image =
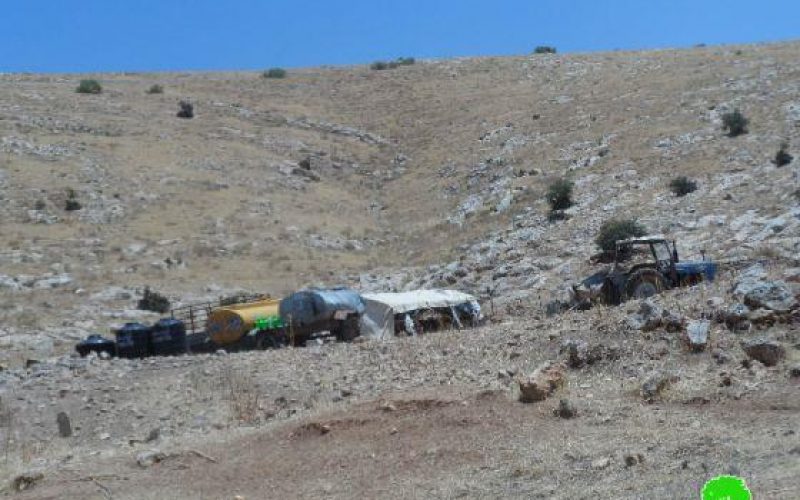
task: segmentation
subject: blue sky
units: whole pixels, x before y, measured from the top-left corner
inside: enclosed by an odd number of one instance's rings
[[[742,43],[800,39],[800,0],[687,0],[545,0],[410,0],[400,1],[372,0],[327,1],[247,0],[0,0],[0,72],[59,72],[251,69],[368,63],[375,60],[407,56],[430,58],[478,55],[528,54],[536,45],[554,45],[562,52],[680,47],[698,44]]]

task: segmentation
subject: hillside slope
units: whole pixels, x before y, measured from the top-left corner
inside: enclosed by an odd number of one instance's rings
[[[282,294],[311,283],[348,283],[365,290],[448,285],[483,295],[488,286],[505,298],[548,297],[588,271],[595,233],[606,218],[636,216],[652,231],[675,235],[684,256],[697,258],[701,250],[718,259],[764,255],[794,259],[800,254],[798,162],[777,169],[770,161],[783,141],[796,146],[800,120],[800,43],[655,51],[429,61],[382,72],[362,67],[295,70],[284,80],[262,78],[256,73],[53,75],[0,75],[0,204],[3,323],[7,336],[45,331],[57,345],[137,314],[128,310],[146,284],[182,303],[239,289]],[[575,201],[568,221],[549,224],[544,193],[549,182],[564,175],[576,182]],[[721,129],[720,114],[739,107],[750,120],[749,134],[729,139]],[[699,191],[680,199],[669,192],[668,182],[679,174],[698,180]],[[75,93],[78,80],[95,76],[105,88],[100,96]],[[180,98],[194,102],[196,116],[190,120],[175,117]],[[84,207],[78,211],[63,210],[69,188]],[[164,94],[145,93],[155,83],[164,85]]]

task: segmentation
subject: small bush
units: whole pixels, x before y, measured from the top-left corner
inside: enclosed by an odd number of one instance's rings
[[[693,192],[697,190],[697,183],[685,176],[681,176],[673,179],[670,183],[670,188],[675,195],[681,197]]]
[[[75,191],[71,188],[67,190],[67,198],[65,202],[65,211],[74,211],[81,210],[82,206],[78,200],[77,201],[77,196]]]
[[[186,101],[179,101],[179,110],[176,117],[189,119],[194,117],[193,106],[190,102]]]
[[[102,91],[102,87],[98,81],[93,79],[85,79],[81,80],[76,90],[77,93],[90,94],[100,94]]]
[[[414,65],[416,61],[413,57],[402,57],[392,61],[377,61],[373,62],[370,66],[371,69],[380,71],[381,70],[394,69],[400,66]]]
[[[163,94],[164,90],[162,86],[158,84],[153,84],[147,91],[148,94]]]
[[[547,193],[546,198],[551,207],[551,211],[562,210],[570,208],[573,204],[571,197],[574,184],[566,179],[560,179],[550,184]]]
[[[773,162],[777,167],[781,167],[790,164],[793,160],[793,156],[788,153],[788,143],[783,143],[777,153]]]
[[[647,234],[646,228],[640,224],[634,219],[614,219],[606,222],[602,225],[594,242],[605,252],[610,253],[615,251],[617,241],[629,238],[643,236]]]
[[[285,69],[279,68],[270,68],[262,73],[263,78],[276,79],[282,79],[286,77],[287,73]]]
[[[41,211],[46,209],[46,202],[43,200],[37,200],[34,206],[35,210]]]
[[[534,50],[535,55],[536,54],[555,54],[557,51],[555,47],[549,46],[537,46]]]
[[[149,287],[146,286],[142,300],[140,299],[137,306],[139,310],[151,311],[163,314],[169,312],[170,308],[170,303],[168,298],[156,292],[152,292]]]
[[[730,137],[735,137],[748,132],[747,128],[749,121],[737,108],[733,112],[729,112],[722,115],[723,129],[727,131]]]

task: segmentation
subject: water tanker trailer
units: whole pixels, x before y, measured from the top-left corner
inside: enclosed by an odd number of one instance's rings
[[[250,337],[254,337],[257,347],[261,348],[270,347],[277,347],[286,343],[286,335],[285,326],[279,314],[280,299],[269,299],[255,302],[230,305],[215,309],[209,314],[206,327],[207,334],[213,343],[219,346],[232,346],[242,343]]]
[[[329,332],[341,341],[348,341],[360,335],[359,321],[365,309],[364,299],[356,291],[343,287],[327,289],[313,288],[299,291],[283,299],[280,303],[280,316],[287,328],[290,337],[294,339],[295,344],[303,345],[312,336],[325,332]]]

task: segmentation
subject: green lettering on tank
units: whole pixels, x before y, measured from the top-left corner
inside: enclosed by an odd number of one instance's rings
[[[257,329],[262,330],[278,329],[283,327],[284,323],[280,317],[276,315],[270,315],[272,316],[260,317],[255,319],[254,324]]]

